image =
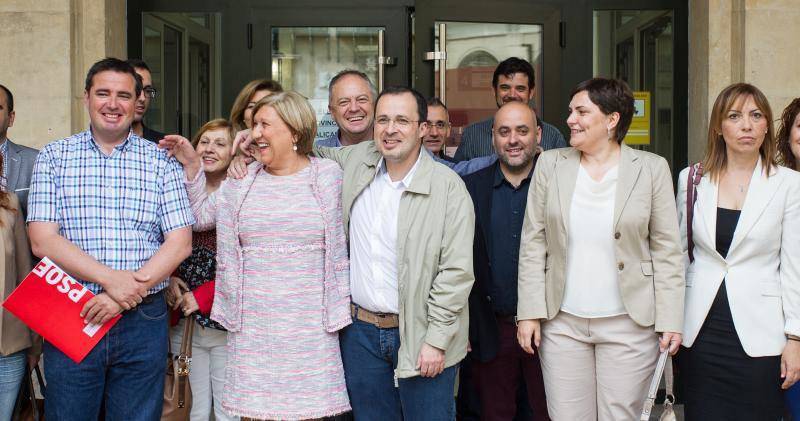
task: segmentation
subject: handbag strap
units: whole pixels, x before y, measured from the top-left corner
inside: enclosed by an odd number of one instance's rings
[[[183,334],[180,352],[180,355],[184,355],[191,358],[192,352],[192,341],[194,322],[194,317],[186,317],[185,320],[185,326]]]
[[[691,263],[694,261],[693,248],[694,250],[693,233],[693,217],[694,209],[697,198],[697,187],[702,178],[703,172],[703,168],[702,163],[698,163],[690,166],[687,181],[686,219],[687,224],[688,255]]]
[[[187,317],[185,320],[185,326],[182,340],[180,353],[177,359],[177,366],[178,398],[178,407],[182,408],[186,407],[187,399],[187,384],[191,366],[192,356],[192,342],[193,330],[195,322],[193,318]]]
[[[646,400],[645,400],[640,419],[640,421],[648,421],[650,417],[662,376],[666,374],[667,399],[671,404],[674,400],[672,393],[673,376],[672,369],[671,358],[668,350],[661,353],[657,362],[655,372],[650,384]],[[668,367],[668,371],[664,369]]]

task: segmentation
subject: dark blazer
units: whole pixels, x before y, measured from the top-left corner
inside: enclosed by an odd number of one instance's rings
[[[494,176],[499,163],[495,162],[488,167],[468,175],[463,178],[465,184],[473,202],[476,222],[473,245],[473,267],[475,279],[469,298],[469,337],[472,350],[472,357],[484,362],[490,360],[496,356],[499,344],[497,320],[493,309],[489,292],[489,285],[491,281],[491,235],[490,231]],[[534,158],[534,166],[539,155]]]
[[[36,158],[38,154],[38,150],[13,143],[10,139],[7,139],[8,155],[8,161],[3,165],[7,165],[8,190],[16,194],[19,199],[20,206],[24,219],[27,214],[27,198],[33,169]]]

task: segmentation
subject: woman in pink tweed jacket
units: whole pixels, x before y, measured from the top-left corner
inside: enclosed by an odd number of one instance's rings
[[[255,106],[252,151],[257,160],[248,167],[248,175],[241,180],[227,179],[214,197],[207,196],[203,186],[205,182],[199,159],[183,138],[169,136],[161,143],[184,164],[190,201],[199,227],[217,225],[217,279],[211,318],[228,329],[228,355],[222,407],[233,415],[257,419],[303,420],[335,415],[350,410],[339,349],[338,330],[350,323],[349,265],[342,217],[341,196],[342,172],[333,161],[309,157],[316,128],[314,113],[306,99],[292,91],[267,96]]]

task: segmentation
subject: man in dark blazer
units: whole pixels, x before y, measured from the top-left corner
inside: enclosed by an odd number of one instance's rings
[[[517,272],[520,237],[531,177],[539,149],[541,134],[534,111],[522,102],[510,102],[503,105],[496,114],[492,130],[494,147],[498,158],[497,163],[463,178],[473,201],[476,221],[473,259],[475,282],[469,298],[470,323],[469,334],[471,349],[468,369],[481,406],[481,421],[498,420],[530,419],[531,413],[519,418],[518,407],[517,392],[524,383],[526,397],[535,421],[548,420],[544,388],[538,356],[525,353],[519,346],[516,338]]]
[[[7,136],[8,128],[13,125],[15,115],[13,93],[6,87],[0,84],[0,153],[3,159],[3,170],[2,174],[6,190],[17,194],[24,217],[27,216],[27,198],[33,167],[38,151],[31,148],[13,143]]]

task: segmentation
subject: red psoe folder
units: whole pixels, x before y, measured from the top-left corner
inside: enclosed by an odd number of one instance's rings
[[[86,324],[80,314],[81,308],[95,295],[71,277],[48,258],[44,257],[8,297],[3,304],[6,309],[78,364],[83,359],[122,316],[118,315],[101,325],[93,324]]]

